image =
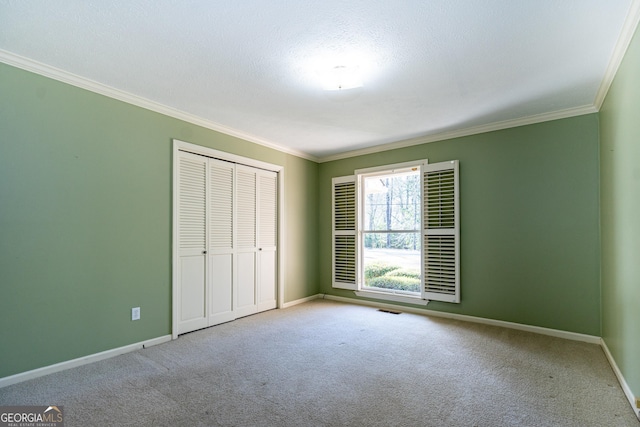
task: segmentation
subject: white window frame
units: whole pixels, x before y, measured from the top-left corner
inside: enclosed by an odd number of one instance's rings
[[[428,160],[423,160],[399,163],[375,167],[355,170],[357,186],[357,248],[358,260],[357,264],[358,270],[358,289],[355,295],[400,302],[407,302],[424,305],[428,302],[423,297],[422,293],[414,293],[405,291],[374,289],[364,287],[364,279],[363,275],[364,261],[364,250],[362,250],[364,242],[364,236],[367,231],[364,230],[364,222],[366,199],[366,195],[364,189],[364,182],[366,178],[382,175],[390,175],[399,174],[411,171],[417,172],[422,180],[422,171]],[[417,231],[421,239],[422,222],[421,218]],[[420,258],[423,265],[424,255],[421,244]],[[421,289],[424,290],[424,282],[421,275]],[[420,185],[420,191],[422,194],[422,185]]]

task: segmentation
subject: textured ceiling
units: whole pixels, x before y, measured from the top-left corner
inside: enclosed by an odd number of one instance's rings
[[[473,128],[566,110],[594,107],[596,96],[604,79],[633,0],[408,0],[402,1],[274,0],[202,1],[147,0],[89,1],[85,0],[45,1],[5,1],[0,2],[0,49],[187,113],[251,140],[261,141],[320,158],[411,138]],[[330,93],[323,91],[318,72],[339,65],[356,65],[361,73],[364,87],[350,92]]]

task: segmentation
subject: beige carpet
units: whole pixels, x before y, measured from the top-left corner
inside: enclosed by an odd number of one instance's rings
[[[403,313],[396,315],[366,307],[319,300],[289,308],[263,313],[179,337],[175,341],[0,389],[0,405],[64,405],[66,426],[490,426],[640,426],[599,346],[502,328]]]

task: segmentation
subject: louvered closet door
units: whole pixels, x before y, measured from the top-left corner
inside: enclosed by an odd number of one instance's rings
[[[257,174],[257,226],[258,247],[257,258],[257,293],[258,311],[270,310],[276,307],[277,259],[277,173],[260,170]]]
[[[236,318],[252,314],[258,312],[256,283],[257,275],[257,228],[256,224],[257,196],[256,186],[257,182],[257,169],[236,164],[236,229],[235,236],[237,261],[235,286],[236,296],[235,302]]]
[[[178,276],[180,281],[178,295],[178,333],[184,333],[208,326],[206,311],[206,217],[207,158],[200,156],[181,152],[179,156],[177,196],[179,207],[177,211],[178,237]]]
[[[208,326],[210,326],[235,319],[233,296],[234,234],[234,194],[235,164],[214,159],[209,159],[208,167],[209,179],[208,206],[208,252],[207,276],[208,302]]]

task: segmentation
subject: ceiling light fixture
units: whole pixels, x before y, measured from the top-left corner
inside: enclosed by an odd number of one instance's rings
[[[327,70],[324,76],[324,89],[328,91],[337,91],[358,88],[363,86],[362,79],[358,67],[339,65]]]

